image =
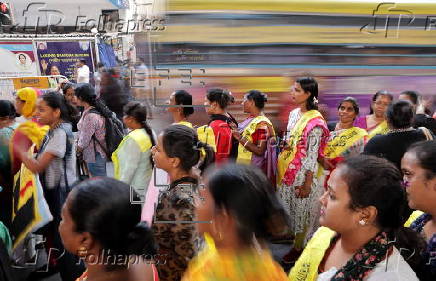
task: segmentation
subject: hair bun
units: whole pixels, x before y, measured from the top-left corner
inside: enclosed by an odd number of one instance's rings
[[[128,234],[125,246],[126,246],[126,254],[139,255],[152,255],[156,254],[157,250],[156,246],[154,242],[153,233],[147,222],[142,221],[135,225],[134,228]]]
[[[267,94],[263,93],[264,102],[266,103],[268,101],[268,97]]]

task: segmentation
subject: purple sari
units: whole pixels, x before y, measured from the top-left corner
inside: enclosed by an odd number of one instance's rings
[[[269,136],[269,132],[268,131],[267,146],[266,150],[263,156],[258,156],[253,153],[252,156],[251,164],[261,169],[274,185],[275,186],[276,173],[277,169],[277,150],[275,138],[273,136]],[[241,135],[245,128],[250,124],[254,117],[250,117],[241,122],[238,126],[238,130]]]

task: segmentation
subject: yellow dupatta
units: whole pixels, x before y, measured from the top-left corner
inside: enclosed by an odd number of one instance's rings
[[[178,124],[186,126],[193,129],[193,127],[192,123],[191,123],[187,121],[181,121],[176,124]]]
[[[38,125],[38,124],[32,121],[28,120],[20,124],[16,129],[14,133],[16,132],[20,132],[28,138],[30,139],[33,144],[35,144],[37,149],[39,149],[45,136],[49,130],[50,127],[48,125],[42,126]]]
[[[260,252],[253,250],[242,253],[231,250],[217,250],[213,239],[206,233],[204,234],[206,247],[190,262],[188,268],[185,272],[182,281],[220,281],[224,280],[235,281],[243,280],[258,281],[283,281],[287,280],[286,275],[280,265],[275,262],[267,249]]]
[[[21,115],[22,115],[26,118],[31,118],[35,112],[38,95],[38,92],[34,89],[29,87],[25,87],[18,90],[16,94],[19,99],[25,102],[24,103],[24,104],[21,111]]]
[[[37,149],[39,149],[45,136],[49,129],[49,126],[41,126],[33,121],[29,120],[19,125],[16,129],[14,133],[20,132],[28,138],[32,143],[36,144]],[[24,102],[21,113],[26,119],[30,119],[34,114],[38,97],[38,92],[35,88],[26,87],[18,90],[16,94],[18,98]],[[11,150],[13,152],[13,143],[10,144]]]
[[[114,178],[116,179],[120,179],[121,175],[120,176],[119,154],[123,146],[127,140],[131,138],[132,139],[136,142],[139,147],[141,152],[144,152],[148,150],[152,147],[152,144],[150,138],[146,133],[141,130],[143,129],[137,129],[132,131],[127,135],[125,136],[117,148],[113,153],[111,157],[114,167]]]
[[[262,122],[264,122],[271,126],[274,136],[275,134],[272,123],[271,122],[267,117],[263,115],[256,116],[244,129],[241,136],[241,137],[245,137],[248,141],[253,142],[252,135],[256,130],[258,125]],[[253,153],[245,148],[242,144],[239,144],[238,148],[238,152],[237,163],[246,164],[251,164],[252,156]]]
[[[284,150],[279,154],[278,158],[277,171],[278,169],[277,178],[277,182],[279,186],[282,185],[282,181],[287,170],[290,164],[294,159],[296,155],[297,151],[297,145],[303,135],[304,130],[310,121],[315,118],[323,118],[320,112],[316,110],[311,110],[304,113],[300,118],[290,133],[290,138],[288,142],[289,150]]]
[[[213,148],[214,152],[218,151],[216,149],[215,137],[213,129],[209,126],[208,125],[204,125],[202,126],[197,128],[198,139],[202,142],[207,144]]]
[[[419,211],[418,210],[413,212],[412,213],[406,222],[405,221],[404,227],[410,227],[412,223],[422,215],[425,213],[421,211]]]
[[[316,232],[308,243],[303,252],[299,258],[290,272],[289,276],[289,281],[316,281],[318,276],[318,269],[320,264],[323,259],[326,252],[330,245],[332,239],[336,233],[332,230],[326,227],[320,227]]]
[[[385,120],[382,122],[375,128],[369,132],[368,133],[368,140],[375,136],[375,135],[380,134],[386,134],[389,130],[389,128],[386,120]]]
[[[367,131],[363,129],[357,127],[353,127],[345,130],[328,142],[323,155],[327,158],[333,159],[340,156],[343,153],[357,141],[362,138],[368,135]]]

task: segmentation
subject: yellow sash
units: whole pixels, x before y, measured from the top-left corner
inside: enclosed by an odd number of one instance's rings
[[[216,249],[213,239],[205,232],[205,242],[206,246],[190,262],[188,268],[185,272],[182,281],[200,281],[223,280],[239,280],[262,281],[286,281],[287,277],[283,270],[273,259],[269,251],[265,250],[260,251],[252,250],[242,253],[232,250],[222,250]]]
[[[277,184],[281,185],[284,175],[290,164],[294,160],[297,150],[297,145],[303,135],[303,132],[307,125],[309,121],[314,118],[323,117],[317,110],[311,110],[304,113],[298,121],[290,133],[290,137],[288,141],[289,150],[284,150],[279,154],[277,167],[278,171],[277,176]]]
[[[217,151],[216,149],[215,136],[213,130],[210,126],[206,125],[200,126],[202,127],[197,128],[198,139],[202,142],[207,144],[213,148],[215,153]]]
[[[334,159],[339,156],[343,153],[357,141],[362,138],[368,134],[366,130],[357,127],[353,127],[345,130],[328,142],[324,152],[326,158]]]
[[[250,122],[243,131],[241,136],[246,138],[247,140],[251,142],[253,141],[252,136],[252,134],[256,131],[257,127],[261,122],[265,122],[271,126],[272,129],[274,127],[273,126],[271,122],[267,117],[263,115],[259,115]],[[247,164],[247,165],[251,164],[252,154],[252,152],[248,150],[241,144],[239,144],[238,149],[238,153],[237,162],[243,164]],[[274,132],[274,128],[273,130],[273,134]]]
[[[382,135],[387,133],[389,129],[388,126],[386,119],[385,121],[381,122],[378,126],[371,131],[370,131],[368,136],[368,140],[372,138],[373,137],[378,134],[382,134]]]
[[[308,243],[302,254],[297,261],[291,271],[289,275],[289,280],[296,281],[316,281],[318,276],[318,269],[321,262],[324,257],[325,253],[329,247],[332,239],[336,233],[332,230],[326,227],[320,227],[316,232],[312,238]]]
[[[187,121],[181,121],[176,124],[184,125],[190,128],[194,128],[193,127],[192,123],[191,123]]]
[[[28,120],[19,125],[16,130],[20,132],[30,139],[36,146],[39,149],[45,136],[49,130],[49,126],[45,125],[46,126],[41,126],[34,122],[30,120]]]
[[[419,217],[425,213],[421,211],[414,211],[410,216],[406,222],[405,221],[404,227],[410,227],[413,222]]]
[[[125,136],[121,142],[118,147],[113,153],[111,157],[114,167],[114,178],[119,179],[120,177],[120,169],[118,155],[124,144],[129,138],[133,139],[138,145],[140,149],[141,152],[144,152],[148,150],[152,147],[152,144],[150,138],[146,132],[142,129],[137,129],[132,131],[127,135]]]

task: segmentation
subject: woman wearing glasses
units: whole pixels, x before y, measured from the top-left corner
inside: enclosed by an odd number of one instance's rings
[[[368,115],[357,118],[355,122],[355,126],[365,129],[369,133],[368,139],[369,139],[378,134],[386,134],[389,130],[385,115],[388,107],[393,101],[393,96],[386,91],[382,90],[377,92],[373,97],[370,109],[370,114]]]

